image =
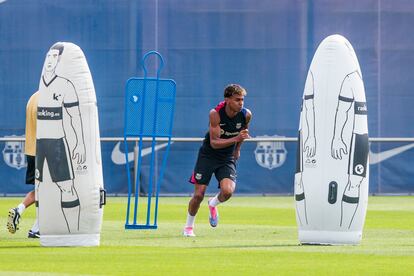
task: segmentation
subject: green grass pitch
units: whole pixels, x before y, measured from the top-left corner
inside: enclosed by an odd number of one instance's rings
[[[104,216],[100,247],[82,248],[44,248],[39,246],[39,241],[26,238],[27,233],[34,220],[34,207],[30,207],[24,214],[19,231],[13,235],[6,231],[7,210],[20,202],[21,198],[0,198],[0,275],[198,275],[372,275],[414,275],[414,197],[376,197],[369,197],[368,210],[362,243],[357,246],[298,246],[293,197],[234,197],[228,202],[219,206],[220,216],[220,225],[216,228],[211,228],[208,223],[207,204],[205,200],[196,219],[195,238],[182,238],[182,229],[185,221],[188,198],[160,198],[158,230],[124,230],[126,198],[108,198]]]

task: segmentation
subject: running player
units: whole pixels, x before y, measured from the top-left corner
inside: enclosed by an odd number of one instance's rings
[[[194,193],[189,203],[187,219],[183,234],[185,236],[195,236],[193,229],[195,218],[213,173],[219,183],[220,192],[208,200],[209,214],[209,222],[212,227],[216,227],[218,223],[218,217],[217,205],[226,201],[231,197],[235,189],[236,183],[236,162],[240,156],[240,148],[242,143],[245,139],[250,138],[248,128],[252,115],[251,111],[243,107],[245,97],[247,93],[245,89],[239,85],[235,84],[229,84],[224,91],[224,101],[220,103],[213,109],[209,112],[209,130],[206,135],[198,154],[198,158],[192,175],[190,181],[194,186]]]
[[[26,109],[25,146],[25,153],[27,161],[26,184],[33,185],[35,184],[35,166],[36,144],[36,125],[38,94],[36,91],[30,98],[27,104]],[[7,227],[10,233],[14,234],[18,229],[18,225],[21,217],[26,208],[32,205],[35,201],[35,190],[31,190],[33,191],[28,192],[22,202],[15,208],[10,209],[8,217]],[[35,222],[28,234],[28,238],[39,238],[40,236],[37,216]]]

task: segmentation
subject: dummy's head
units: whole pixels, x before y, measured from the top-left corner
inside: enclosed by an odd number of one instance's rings
[[[63,45],[58,43],[52,46],[46,56],[45,65],[44,67],[46,72],[53,72],[55,69],[57,65],[60,60],[60,56],[62,55],[64,48],[64,46]]]

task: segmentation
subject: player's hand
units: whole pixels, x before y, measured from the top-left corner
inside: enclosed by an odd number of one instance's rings
[[[343,141],[341,138],[337,139],[334,138],[332,141],[331,154],[334,159],[337,159],[342,160],[342,155],[348,154],[347,147],[347,146]]]
[[[86,152],[85,147],[76,145],[73,151],[72,158],[72,159],[76,160],[77,164],[81,164],[85,163],[86,159]]]
[[[241,130],[237,137],[237,142],[242,142],[246,139],[250,138],[249,132],[248,129],[244,129],[242,130]]]

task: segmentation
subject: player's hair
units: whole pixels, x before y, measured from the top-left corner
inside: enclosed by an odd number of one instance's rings
[[[228,84],[224,90],[224,97],[227,98],[228,98],[234,95],[246,96],[247,95],[247,91],[241,86],[238,84]]]
[[[62,44],[58,44],[60,43],[53,45],[51,49],[54,49],[59,51],[59,55],[60,55],[62,54],[64,49],[64,45]]]

